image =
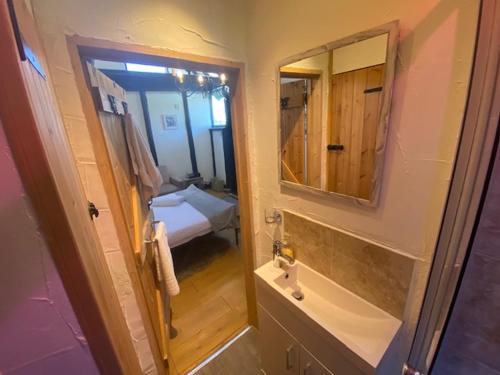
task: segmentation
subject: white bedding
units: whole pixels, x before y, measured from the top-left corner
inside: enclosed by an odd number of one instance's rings
[[[187,202],[183,202],[177,206],[163,207],[152,207],[154,214],[154,219],[165,222],[167,230],[167,235],[169,246],[172,248],[187,242],[199,236],[210,233],[212,230],[209,220],[202,214]]]

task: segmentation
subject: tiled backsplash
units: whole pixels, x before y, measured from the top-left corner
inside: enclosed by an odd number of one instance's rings
[[[398,318],[402,319],[411,279],[414,265],[413,259],[373,244],[288,212],[284,212],[284,218],[285,232],[297,259],[349,290]]]

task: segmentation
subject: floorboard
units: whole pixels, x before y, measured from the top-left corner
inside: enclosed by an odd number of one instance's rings
[[[172,323],[178,332],[178,336],[170,341],[170,347],[172,362],[172,373],[185,374],[222,346],[231,338],[245,327],[248,321],[245,294],[244,274],[241,251],[234,243],[234,231],[228,230],[215,235],[205,236],[173,250],[174,262],[180,286],[181,293],[172,299]]]

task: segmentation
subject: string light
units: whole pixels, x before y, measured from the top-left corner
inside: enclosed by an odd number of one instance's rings
[[[201,74],[200,73],[197,77],[197,80],[200,86],[203,86],[205,81],[205,79],[203,75]]]
[[[183,83],[184,81],[184,72],[182,70],[178,70],[177,73],[177,77],[180,83]]]
[[[201,91],[204,96],[214,92],[220,91],[220,92],[228,90],[227,83],[228,79],[226,73],[221,73],[219,74],[215,73],[195,71],[188,71],[181,69],[172,69],[171,72],[173,79],[174,77],[175,84],[179,91],[183,92],[192,91]],[[195,79],[199,89],[194,89],[193,86]]]

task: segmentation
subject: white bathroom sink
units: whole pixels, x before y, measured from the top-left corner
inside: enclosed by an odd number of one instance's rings
[[[274,267],[272,262],[268,262],[256,270],[257,282],[262,281],[276,291],[318,324],[340,343],[376,370],[394,338],[400,329],[402,322],[384,311],[361,298],[332,281],[297,260],[292,266],[283,265],[281,269]],[[294,291],[300,291],[299,295],[303,293],[303,299],[299,300],[292,295]]]

